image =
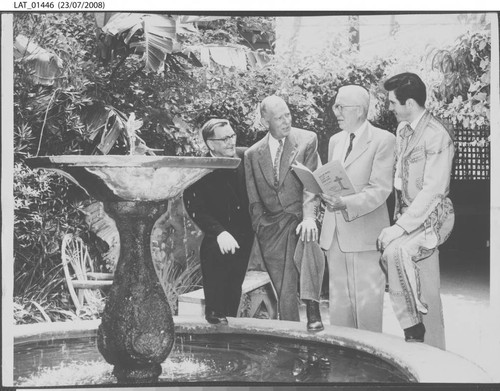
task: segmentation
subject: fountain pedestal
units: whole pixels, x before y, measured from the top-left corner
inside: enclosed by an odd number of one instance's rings
[[[161,364],[171,351],[174,341],[174,325],[170,306],[153,265],[150,246],[150,237],[155,221],[168,210],[168,200],[181,194],[184,189],[216,168],[236,168],[241,160],[233,158],[123,156],[54,156],[28,159],[27,164],[33,168],[45,168],[59,172],[80,186],[90,195],[103,202],[105,211],[115,220],[120,236],[120,254],[111,289],[98,333],[98,347],[105,360],[114,365],[114,374],[120,383],[155,382],[161,373]]]
[[[114,365],[114,374],[120,382],[150,381],[158,378],[161,373],[161,363],[166,359],[172,348],[174,340],[174,326],[170,307],[160,282],[157,276],[151,259],[150,238],[154,223],[168,209],[168,201],[144,202],[104,202],[104,209],[115,220],[120,236],[121,247],[119,260],[115,272],[114,281],[98,333],[98,349],[107,361]]]

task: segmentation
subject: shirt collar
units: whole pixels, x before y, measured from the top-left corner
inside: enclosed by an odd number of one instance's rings
[[[416,128],[418,124],[422,118],[426,111],[427,110],[423,110],[420,115],[411,122],[410,125],[413,128],[411,129],[416,129]]]
[[[354,132],[345,132],[349,134],[351,133],[355,134],[355,140],[359,139],[360,137],[365,131],[368,125],[368,121],[366,120],[359,126],[361,127],[357,128]]]
[[[418,124],[424,115],[426,111],[425,109],[424,109],[417,118],[414,119],[411,123],[407,121],[404,121],[400,122],[397,129],[399,130],[406,126],[406,125],[410,125],[410,126],[414,131],[418,125]]]
[[[269,138],[268,143],[270,147],[274,147],[278,148],[279,144],[279,140],[275,138],[269,133]],[[285,138],[280,139],[284,142],[285,140]]]

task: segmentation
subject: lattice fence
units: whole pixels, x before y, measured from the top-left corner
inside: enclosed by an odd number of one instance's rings
[[[454,167],[452,175],[452,179],[457,180],[486,180],[490,179],[490,152],[489,129],[487,128],[476,130],[457,128],[455,130],[455,149]]]

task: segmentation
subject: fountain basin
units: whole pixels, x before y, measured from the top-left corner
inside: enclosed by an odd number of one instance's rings
[[[229,318],[229,326],[218,327],[210,325],[201,318],[193,317],[174,317],[176,333],[189,335],[214,334],[230,337],[234,335],[256,335],[267,338],[271,341],[287,340],[304,341],[311,343],[318,343],[356,350],[382,360],[390,364],[406,375],[409,381],[436,383],[486,383],[492,381],[491,377],[483,370],[473,363],[458,355],[437,349],[424,344],[410,344],[394,336],[335,326],[326,326],[324,331],[316,333],[306,332],[304,323],[270,320],[242,318]],[[15,326],[15,344],[51,339],[70,338],[95,335],[100,321],[88,321],[70,322],[55,324],[42,324],[19,326]],[[202,377],[198,381],[205,381]]]
[[[159,201],[176,197],[180,195],[184,189],[215,169],[224,168],[236,168],[241,160],[237,158],[149,156],[107,155],[103,156],[87,155],[65,155],[63,156],[50,156],[30,158],[25,162],[32,168],[42,168],[57,172],[81,187],[90,195],[101,201]]]

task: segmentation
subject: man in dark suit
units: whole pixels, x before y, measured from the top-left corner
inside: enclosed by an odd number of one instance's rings
[[[188,213],[204,234],[200,250],[200,257],[205,297],[205,315],[208,322],[214,324],[227,324],[227,316],[236,317],[241,295],[241,289],[247,267],[254,236],[248,211],[248,198],[246,189],[244,164],[240,163],[236,169],[218,169],[207,175],[184,191],[184,201]],[[244,149],[235,147],[236,135],[227,120],[213,118],[203,125],[201,132],[204,140],[210,151],[207,156],[220,157],[235,157],[244,158]]]
[[[291,164],[296,161],[303,164],[313,171],[318,167],[317,138],[316,133],[292,127],[291,115],[287,105],[281,97],[269,96],[261,102],[261,122],[269,130],[268,134],[245,152],[245,167],[252,223],[264,262],[278,297],[278,313],[280,319],[299,321],[298,300],[297,294],[299,271],[294,261],[294,255],[297,244],[297,234],[301,239],[316,242],[318,234],[315,218],[316,197],[312,194],[305,192],[302,184],[296,175],[291,172]],[[315,331],[323,328],[319,311],[319,288],[310,286],[318,277],[313,278],[304,278],[301,282],[301,298],[306,301],[308,318],[308,330]]]

